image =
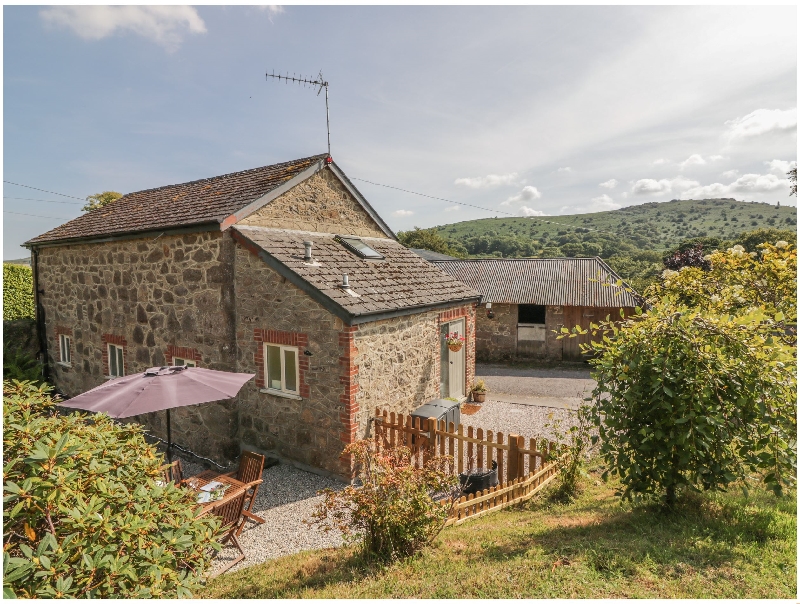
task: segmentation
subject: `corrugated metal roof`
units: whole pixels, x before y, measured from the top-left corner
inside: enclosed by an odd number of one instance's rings
[[[621,278],[600,258],[491,259],[432,261],[436,266],[482,294],[482,302],[522,304],[599,307],[635,307],[637,303],[635,296],[624,289],[613,285]]]

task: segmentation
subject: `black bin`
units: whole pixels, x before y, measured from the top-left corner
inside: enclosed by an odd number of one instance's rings
[[[419,417],[421,421],[433,417],[439,421],[444,420],[448,428],[451,421],[456,429],[460,423],[460,402],[442,399],[434,399],[423,405],[411,413],[411,417]]]

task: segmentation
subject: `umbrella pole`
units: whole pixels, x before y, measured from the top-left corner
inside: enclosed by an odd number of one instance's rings
[[[170,411],[169,407],[166,411],[166,415],[167,419],[166,423],[167,429],[167,454],[169,463],[172,463],[171,440],[171,424]]]

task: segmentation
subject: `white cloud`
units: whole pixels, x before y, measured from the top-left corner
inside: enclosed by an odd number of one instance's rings
[[[613,178],[609,180],[599,184],[600,187],[603,187],[608,189],[612,189],[616,187],[618,183],[620,182]]]
[[[697,154],[693,154],[684,161],[680,163],[680,169],[682,170],[690,166],[697,165],[705,165],[706,163],[705,159],[701,155]]]
[[[562,173],[567,173],[574,172],[573,168],[572,168],[568,166],[566,167],[558,168],[557,172]]]
[[[592,204],[595,209],[594,211],[610,210],[618,209],[622,206],[614,201],[611,197],[606,194],[602,195],[591,199]]]
[[[517,179],[518,174],[516,172],[502,175],[492,174],[480,177],[458,178],[453,183],[457,185],[462,185],[475,189],[492,187],[502,185],[511,185],[518,184]]]
[[[684,189],[699,186],[698,182],[678,176],[672,179],[662,179],[658,180],[652,179],[641,179],[636,181],[631,188],[634,195],[657,195],[671,192],[675,189]]]
[[[392,213],[393,216],[400,217],[404,217],[413,215],[413,213],[415,212],[401,209],[393,212]]]
[[[530,208],[526,206],[521,206],[519,210],[520,215],[525,217],[538,216],[547,216],[544,212]]]
[[[720,155],[713,155],[709,157],[709,160],[714,161],[719,161],[725,159],[724,156]]]
[[[518,194],[510,197],[500,204],[502,206],[508,206],[523,201],[530,201],[541,198],[542,196],[541,192],[535,187],[530,185],[525,187]]]
[[[765,160],[764,164],[768,165],[770,170],[771,171],[779,174],[784,175],[790,170],[796,167],[797,163],[796,161],[791,161],[774,159],[776,160],[766,161]]]
[[[723,171],[722,176],[726,178],[734,178],[738,176],[739,172],[736,168],[731,170]]]
[[[754,137],[773,132],[792,131],[797,129],[797,109],[793,108],[785,111],[777,109],[772,110],[766,109],[758,109],[746,115],[724,122],[728,128],[728,139],[747,138]]]
[[[729,196],[738,193],[750,194],[755,193],[766,193],[789,188],[789,180],[779,178],[772,174],[761,175],[757,174],[745,174],[730,184],[714,183],[709,185],[693,187],[683,192],[681,197],[685,199]]]
[[[273,17],[279,14],[285,13],[284,7],[280,5],[262,5],[257,8],[263,11],[269,12],[268,17],[271,23],[273,22]]]
[[[58,6],[40,10],[39,15],[46,25],[70,29],[79,37],[89,40],[97,40],[111,36],[118,32],[129,31],[154,41],[170,51],[176,50],[181,45],[183,33],[203,33],[207,31],[205,24],[193,7],[187,6]]]
[[[449,206],[444,209],[444,211],[449,212],[455,211],[459,211],[460,210],[460,206],[456,205],[452,205],[454,206]]]
[[[669,163],[670,160],[662,158],[656,159],[658,160],[653,161],[653,165],[660,165],[664,164]]]

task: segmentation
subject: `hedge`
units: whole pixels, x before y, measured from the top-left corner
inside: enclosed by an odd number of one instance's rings
[[[3,320],[14,320],[26,318],[34,318],[34,306],[32,270],[29,266],[3,263]]]

